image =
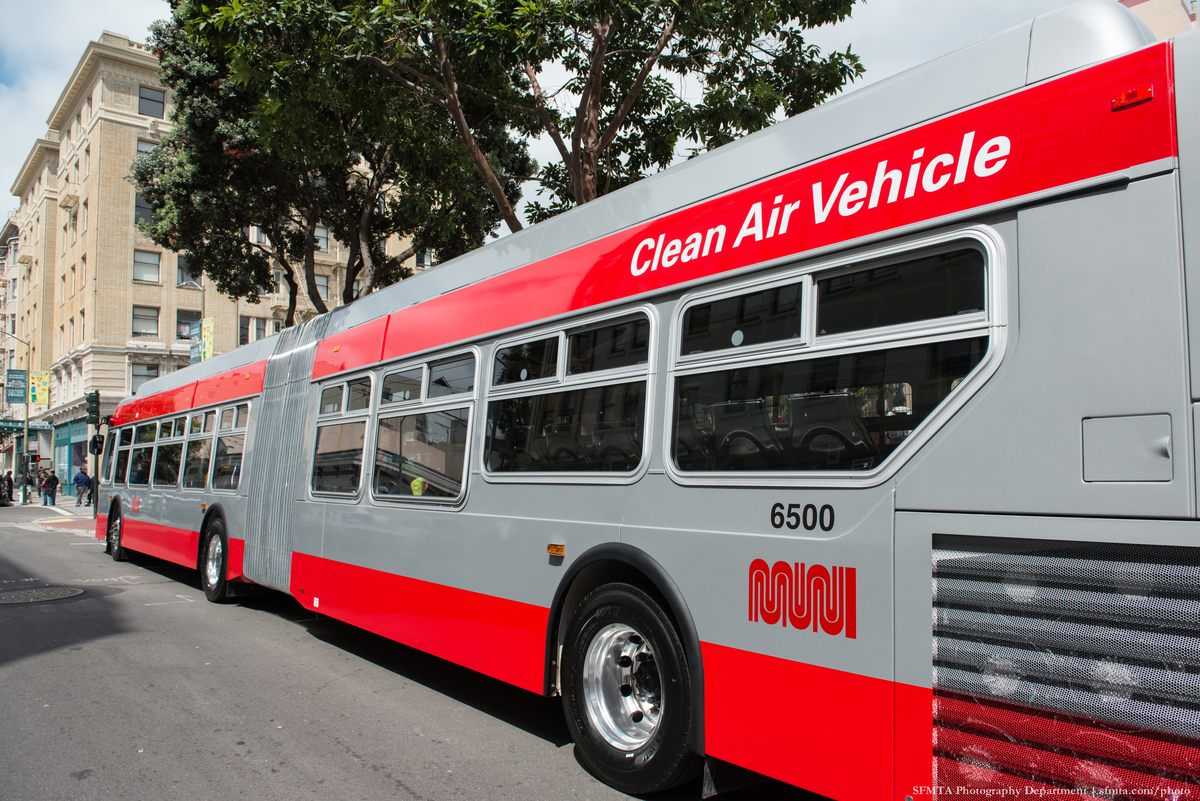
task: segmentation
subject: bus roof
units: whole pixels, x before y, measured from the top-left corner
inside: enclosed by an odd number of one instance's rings
[[[823,105],[673,167],[600,198],[329,312],[326,337],[509,271],[776,174],[1071,71],[1139,49],[1156,41],[1152,33],[1130,10],[1110,0],[1087,0],[1039,17],[967,47],[835,99]],[[273,353],[279,337],[273,336],[144,384],[139,399],[266,360]]]

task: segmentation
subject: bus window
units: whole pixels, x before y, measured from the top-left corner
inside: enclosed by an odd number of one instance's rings
[[[947,397],[955,384],[979,363],[987,349],[987,337],[967,339],[692,374],[677,378],[673,452],[675,464],[683,471],[764,471],[869,470],[877,466]]]
[[[691,306],[684,314],[680,355],[689,355],[737,347],[799,338],[803,336],[802,321],[802,282],[794,283]]]
[[[347,411],[358,411],[370,408],[371,390],[371,379],[368,377],[350,380],[347,385],[348,392],[347,397]]]
[[[180,463],[183,443],[158,445],[154,471],[153,484],[155,488],[164,487],[175,487],[178,482]]]
[[[106,483],[110,481],[116,438],[116,431],[110,430],[107,435],[104,448],[103,464],[101,470],[101,474],[103,479]]]
[[[475,361],[474,355],[467,355],[455,357],[430,364],[430,373],[429,386],[426,393],[428,399],[462,393],[468,393],[474,391]]]
[[[185,416],[174,420],[174,430],[173,437],[181,437],[185,435],[185,431],[187,419]]]
[[[342,406],[344,385],[339,384],[335,386],[326,388],[321,393],[319,409],[319,414],[332,414],[341,412]]]
[[[219,436],[217,443],[212,482],[213,489],[220,490],[236,490],[238,487],[244,447],[244,435]]]
[[[423,366],[388,374],[383,379],[381,394],[381,400],[382,404],[419,400],[421,396],[421,388],[423,376]]]
[[[224,431],[234,428],[235,412],[234,408],[226,408],[221,411],[220,424],[220,430]]]
[[[557,376],[559,341],[558,336],[549,338],[498,349],[494,357],[493,386],[495,386]]]
[[[468,409],[463,408],[379,419],[373,483],[375,495],[385,497],[405,497],[456,498],[462,493],[468,434]]]
[[[817,332],[823,336],[955,316],[984,310],[985,294],[983,253],[969,248],[870,269],[862,269],[817,280]]]
[[[187,444],[186,454],[184,459],[182,485],[186,489],[203,489],[206,485],[211,457],[212,443],[210,438],[190,440]]]
[[[242,404],[236,407],[236,417],[235,428],[241,429],[246,427],[248,423],[248,404]]]
[[[137,426],[135,441],[140,444],[149,442],[152,443],[156,439],[157,431],[157,423],[145,425]]]
[[[119,436],[119,445],[122,447],[127,447],[132,443],[133,435],[133,428],[127,428],[120,431]]]
[[[205,414],[204,421],[204,433],[213,433],[216,417],[216,411],[210,411]]]
[[[637,468],[642,458],[642,438],[645,413],[645,381],[636,381],[617,385],[579,389],[489,401],[485,462],[489,471],[498,473],[584,471],[589,472],[631,472]]]
[[[324,493],[352,495],[358,492],[362,468],[366,426],[365,420],[320,426],[317,432],[311,484],[313,493]]]
[[[202,432],[204,413],[191,415],[190,426],[188,431],[189,435],[195,435]]]
[[[132,449],[128,478],[128,485],[133,486],[145,486],[149,484],[153,452],[153,447],[141,447]]]
[[[124,484],[126,480],[127,468],[128,468],[130,452],[127,448],[119,451],[116,461],[115,473],[113,479],[113,484]]]
[[[567,334],[569,346],[568,374],[573,375],[646,363],[648,359],[649,331],[649,320],[644,314],[637,314],[615,322],[609,321],[597,326],[569,330]]]

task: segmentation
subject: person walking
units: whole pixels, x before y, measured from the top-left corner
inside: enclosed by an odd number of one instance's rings
[[[86,466],[81,466],[79,470],[73,479],[73,483],[76,489],[76,507],[82,506],[86,493],[88,506],[91,504],[90,495],[90,489],[91,481],[88,475]]]
[[[4,483],[6,488],[9,501],[10,504],[16,504],[14,493],[14,481],[11,470],[8,470],[4,478]]]
[[[56,492],[59,485],[59,480],[56,474],[52,471],[48,471],[43,483],[44,494],[43,499],[43,505],[48,505],[52,506],[56,505]]]

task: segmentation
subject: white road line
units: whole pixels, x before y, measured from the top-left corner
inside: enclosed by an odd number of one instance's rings
[[[72,517],[76,516],[75,513],[65,509],[61,509],[56,506],[46,505],[44,508],[64,516]]]
[[[181,595],[176,595],[175,597],[182,599],[181,601],[163,602],[148,603],[143,605],[163,605],[176,604],[186,602],[190,603],[195,601],[194,600]]]

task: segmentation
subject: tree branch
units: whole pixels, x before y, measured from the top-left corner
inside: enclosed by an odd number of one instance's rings
[[[549,112],[538,80],[531,64],[527,60],[524,64],[524,69],[531,82],[538,114],[565,163],[570,163],[571,155],[567,148],[560,131]]]
[[[392,69],[380,59],[374,56],[362,55],[358,56],[346,56],[345,60],[355,60],[364,62],[374,67],[382,74],[400,84],[422,98],[437,105],[442,108],[449,108],[446,99],[428,92],[420,86]],[[432,82],[440,90],[444,91],[440,84]]]
[[[655,63],[673,36],[678,18],[675,12],[661,34],[653,52],[644,62],[641,70],[633,85],[615,114],[608,128],[601,137],[599,148],[602,152],[611,144],[628,115]]]

